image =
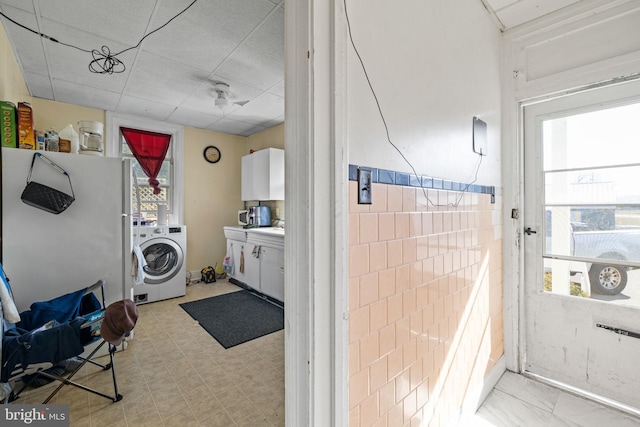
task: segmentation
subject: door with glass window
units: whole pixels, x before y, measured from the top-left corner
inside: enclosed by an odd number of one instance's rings
[[[524,318],[524,371],[640,409],[640,155],[640,81],[591,90],[524,107],[524,209],[522,237],[524,241],[525,263]]]

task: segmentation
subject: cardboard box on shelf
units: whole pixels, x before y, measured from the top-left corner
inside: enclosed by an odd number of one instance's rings
[[[16,118],[16,105],[7,101],[0,101],[0,138],[2,147],[6,147],[17,148]]]
[[[18,147],[26,149],[35,149],[36,145],[33,124],[33,117],[31,105],[26,102],[18,102]]]

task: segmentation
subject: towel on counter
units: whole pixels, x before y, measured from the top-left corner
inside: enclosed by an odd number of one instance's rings
[[[11,294],[9,285],[3,270],[0,265],[0,276],[1,280],[0,287],[0,300],[2,305],[3,315],[4,319],[11,323],[18,323],[20,320],[20,316],[18,311],[16,307]]]
[[[132,269],[131,274],[134,279],[134,284],[139,285],[143,284],[144,280],[144,268],[147,264],[141,249],[140,246],[136,244],[133,248],[132,257]]]

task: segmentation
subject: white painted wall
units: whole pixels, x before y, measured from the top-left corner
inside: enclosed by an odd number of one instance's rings
[[[407,0],[392,3],[381,0],[348,0],[347,7],[354,41],[363,60],[387,122],[392,141],[412,163],[418,174],[464,182],[472,180],[478,161],[478,155],[472,152],[472,116],[478,116],[488,123],[489,155],[484,158],[478,177],[478,184],[500,186],[500,75],[502,56],[502,36],[495,23],[480,1],[459,0],[441,1]],[[353,48],[347,45],[349,163],[366,166],[408,172],[412,170],[387,141],[385,131],[373,98]]]

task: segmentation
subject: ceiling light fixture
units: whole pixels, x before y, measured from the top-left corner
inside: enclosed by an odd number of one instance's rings
[[[216,107],[220,108],[222,110],[232,104],[242,107],[249,102],[248,100],[242,101],[237,101],[231,102],[228,100],[235,100],[236,96],[230,89],[230,87],[228,83],[217,81],[219,82],[212,82],[213,86],[213,92],[217,95],[214,102]]]
[[[220,91],[216,91],[217,93],[217,97],[215,100],[215,106],[221,109],[223,109],[229,105],[229,101],[226,98],[224,92]]]

